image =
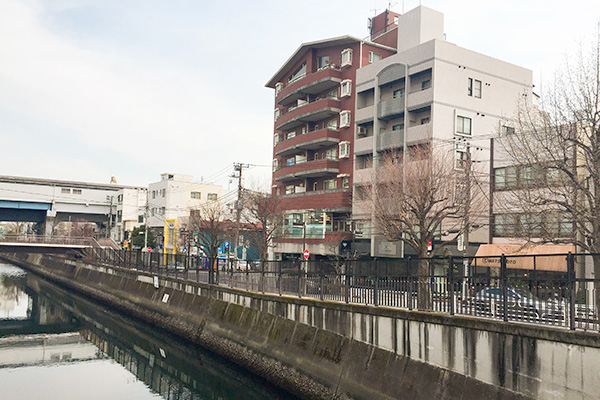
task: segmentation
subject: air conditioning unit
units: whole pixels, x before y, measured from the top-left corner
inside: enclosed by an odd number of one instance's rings
[[[357,129],[357,136],[360,137],[366,137],[367,135],[367,129],[364,127],[358,126]]]

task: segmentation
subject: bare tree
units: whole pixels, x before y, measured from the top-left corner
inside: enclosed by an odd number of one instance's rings
[[[233,223],[225,219],[225,213],[222,205],[218,202],[209,202],[204,204],[197,209],[190,211],[189,221],[187,227],[189,231],[194,231],[199,232],[196,241],[201,251],[212,260],[216,259],[218,255],[218,248],[227,240],[233,228]]]
[[[248,227],[250,227],[249,236],[250,241],[258,250],[259,258],[264,264],[268,259],[269,249],[274,246],[273,239],[277,231],[281,228],[283,221],[283,215],[281,199],[272,193],[267,193],[256,191],[245,190],[243,196],[245,204],[245,220]]]
[[[512,164],[507,181],[513,189],[506,197],[508,205],[522,213],[524,221],[520,222],[520,236],[532,240],[557,243],[573,243],[586,252],[600,255],[600,38],[596,38],[594,46],[586,51],[580,49],[578,56],[567,60],[546,92],[542,94],[540,107],[533,106],[530,101],[523,101],[516,117],[515,132],[504,133],[499,140],[500,146]],[[593,256],[595,277],[600,277],[600,256]]]
[[[407,161],[403,160],[404,154],[397,152],[388,152],[382,158],[379,166],[374,173],[372,189],[372,201],[375,229],[391,241],[402,241],[416,251],[419,260],[418,269],[419,282],[418,305],[419,309],[428,309],[432,306],[428,279],[430,272],[427,258],[451,242],[455,242],[458,236],[467,230],[466,216],[476,213],[477,207],[481,208],[485,204],[481,200],[481,190],[474,188],[477,184],[468,164],[461,168],[456,168],[452,151],[429,144],[409,149]],[[429,255],[428,251],[428,243],[436,239],[443,241]]]

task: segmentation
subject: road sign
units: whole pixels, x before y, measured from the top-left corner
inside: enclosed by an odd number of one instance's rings
[[[147,247],[146,251],[150,253],[151,251],[152,253],[152,248],[151,247]]]
[[[457,250],[462,252],[463,251],[465,250],[464,243],[464,234],[460,234],[457,239]]]
[[[309,251],[310,250],[306,249],[303,254],[304,254],[304,257],[307,261],[309,257]]]

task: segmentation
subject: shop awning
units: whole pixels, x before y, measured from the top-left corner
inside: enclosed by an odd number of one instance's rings
[[[480,246],[471,265],[479,267],[500,267],[500,256],[504,254],[507,259],[507,268],[512,269],[519,269],[546,271],[567,272],[567,264],[565,254],[570,252],[575,253],[575,246],[571,245],[528,245],[528,246],[509,244],[485,244]]]

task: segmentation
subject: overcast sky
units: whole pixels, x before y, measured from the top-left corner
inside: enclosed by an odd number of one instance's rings
[[[349,34],[363,39],[367,34],[367,18],[385,9],[389,3],[381,0],[258,0],[254,1],[158,0],[0,0],[0,174],[106,183],[114,175],[121,184],[144,186],[159,179],[162,172],[183,173],[228,186],[227,174],[231,174],[234,161],[256,165],[244,173],[268,186],[272,153],[273,91],[263,86],[301,43]],[[459,45],[533,70],[536,86],[551,78],[568,53],[585,41],[592,42],[600,20],[599,0],[541,1],[424,0],[420,3],[445,13],[445,39]],[[419,5],[419,0],[392,1],[392,10],[401,13]]]

